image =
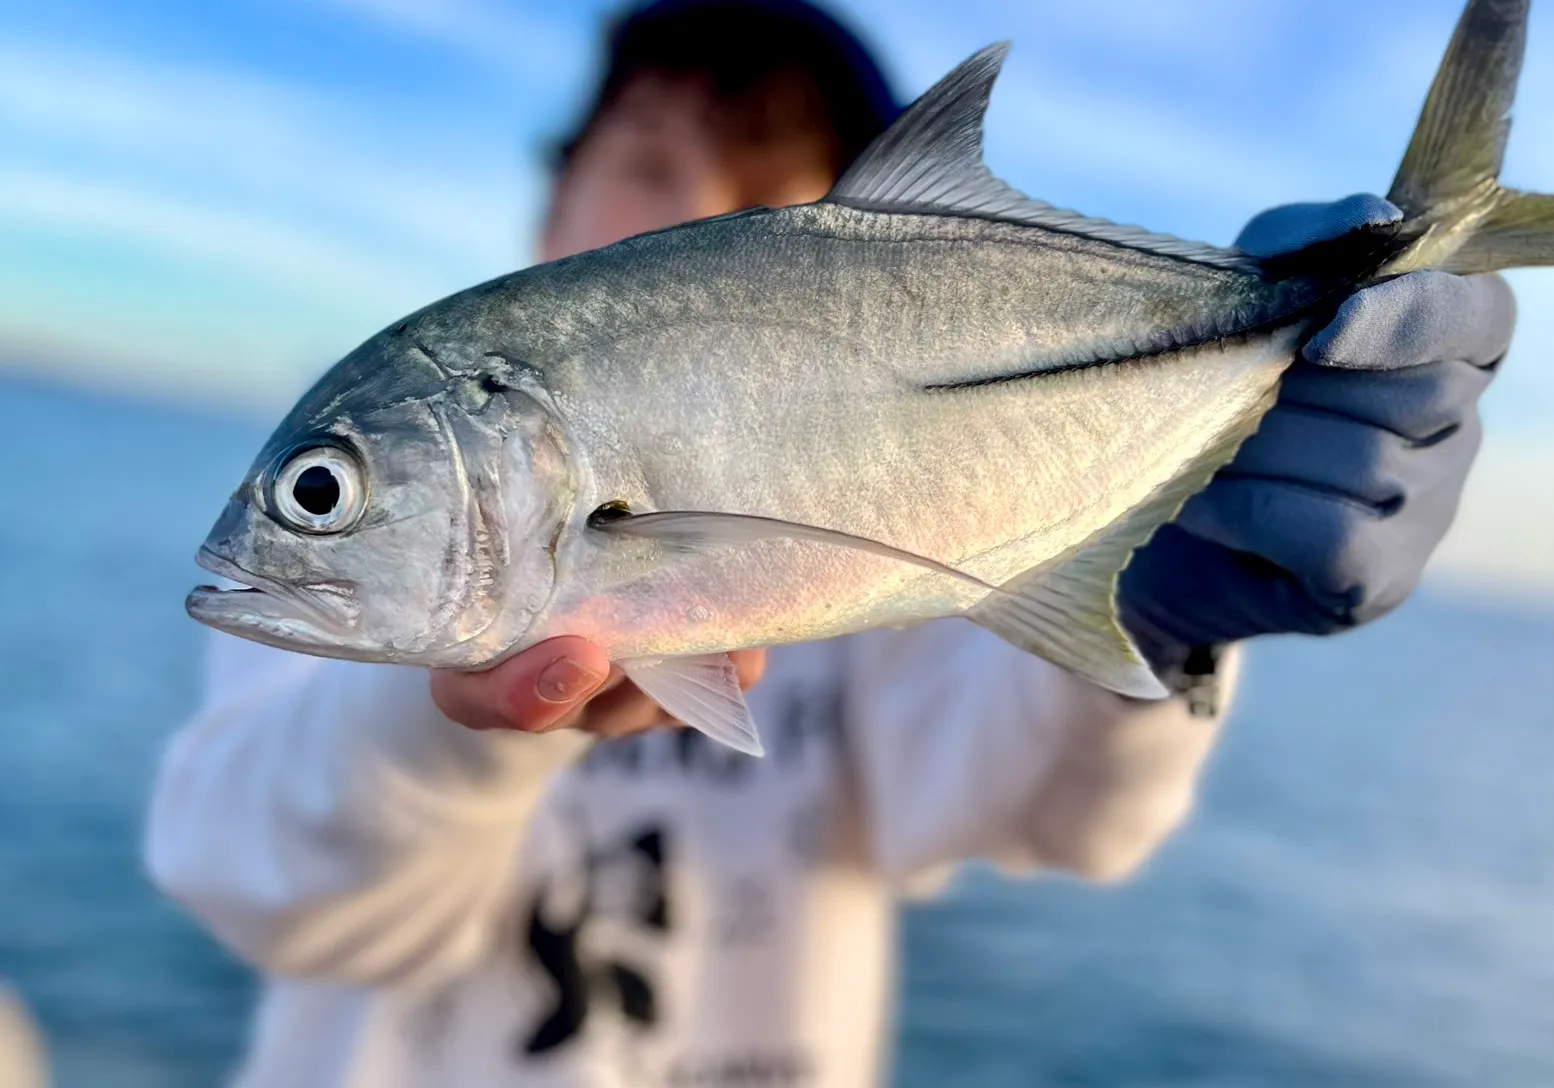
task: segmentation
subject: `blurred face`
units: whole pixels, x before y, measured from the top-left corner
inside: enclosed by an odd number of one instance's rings
[[[617,100],[598,120],[557,182],[541,243],[541,259],[547,261],[607,245],[632,235],[757,205],[778,206],[811,202],[824,197],[834,180],[823,140],[817,136],[791,135],[761,142],[734,140],[725,135],[712,97],[690,80],[644,74],[627,83]]]

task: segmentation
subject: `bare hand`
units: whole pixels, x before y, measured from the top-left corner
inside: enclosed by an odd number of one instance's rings
[[[487,671],[475,673],[433,669],[431,676],[431,695],[438,708],[453,721],[478,730],[500,729],[536,733],[572,727],[604,737],[622,737],[657,726],[679,724],[612,666],[602,650],[587,639],[563,635],[530,648]],[[744,690],[754,685],[765,671],[765,650],[730,652]]]

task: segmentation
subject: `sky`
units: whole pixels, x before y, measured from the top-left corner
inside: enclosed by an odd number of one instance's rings
[[[599,21],[614,3],[459,0],[29,0],[0,7],[0,362],[69,380],[277,415],[312,377],[379,328],[430,301],[528,262],[546,187],[540,164],[546,139],[564,129],[588,88]],[[848,0],[833,6],[882,52],[900,97],[913,97],[968,54],[996,39],[1014,43],[988,118],[987,158],[994,171],[1034,196],[1091,214],[1222,244],[1264,206],[1387,188],[1459,9],[1457,0]],[[1513,274],[1523,312],[1515,349],[1484,407],[1490,435],[1461,520],[1438,565],[1476,585],[1554,587],[1554,270]],[[1538,4],[1505,175],[1507,183],[1554,191],[1554,5]]]

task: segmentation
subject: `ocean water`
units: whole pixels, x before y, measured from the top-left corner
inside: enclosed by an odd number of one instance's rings
[[[1554,611],[1517,610],[1426,592],[1374,628],[1331,641],[1281,640],[1254,648],[1246,687],[1189,825],[1130,883],[1101,889],[1065,879],[1013,882],[973,869],[945,899],[906,909],[896,1084],[902,1087],[1066,1085],[1554,1086],[1554,697]],[[182,614],[181,598],[197,573],[188,557],[264,431],[250,421],[0,380],[0,973],[24,994],[45,1027],[60,1088],[186,1088],[217,1084],[239,1050],[252,992],[250,977],[145,885],[137,859],[140,814],[161,742],[192,705],[200,630]]]

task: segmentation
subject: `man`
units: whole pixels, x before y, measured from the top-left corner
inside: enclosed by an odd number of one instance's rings
[[[1135,703],[1096,689],[957,620],[737,656],[752,709],[770,748],[764,761],[731,754],[689,730],[651,729],[664,715],[582,638],[555,638],[483,674],[443,674],[304,658],[218,636],[213,646],[206,707],[170,747],[151,813],[148,854],[153,877],[269,978],[242,1086],[865,1085],[879,1079],[891,978],[893,895],[932,888],[960,861],[984,857],[1021,872],[1055,866],[1102,879],[1126,874],[1184,817],[1233,678],[1236,641],[1272,631],[1337,631],[1381,614],[1406,596],[1450,519],[1478,438],[1475,403],[1508,343],[1513,313],[1503,281],[1424,273],[1360,293],[1313,339],[1267,423],[1234,464],[1128,567],[1122,593],[1127,624],[1181,695],[1156,703]],[[541,256],[549,259],[699,216],[817,198],[895,111],[874,63],[842,28],[797,1],[670,0],[638,11],[615,29],[603,87],[559,161]],[[1365,198],[1265,213],[1240,238],[1250,252],[1279,253],[1396,213],[1382,201]]]

